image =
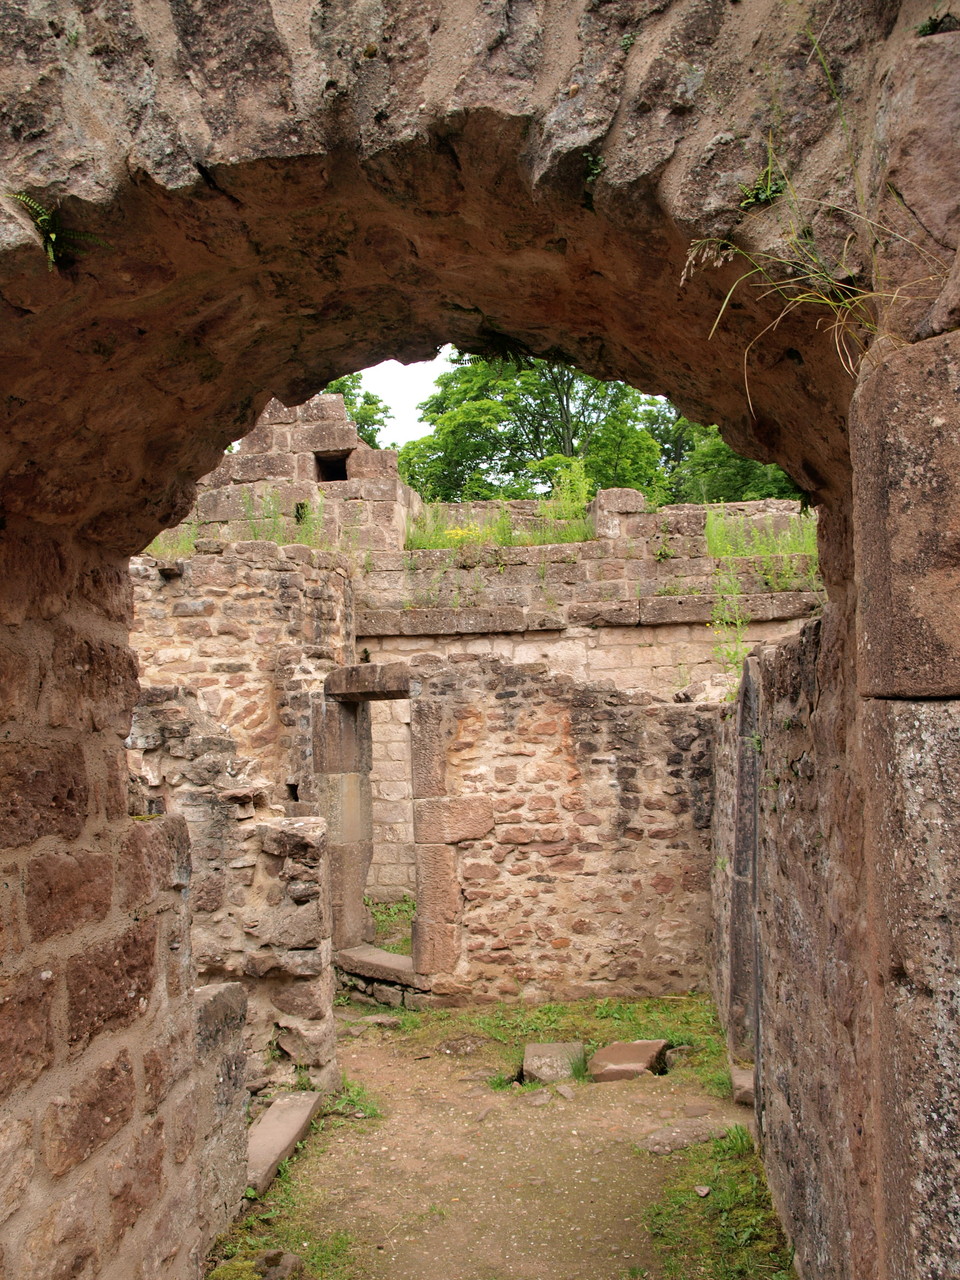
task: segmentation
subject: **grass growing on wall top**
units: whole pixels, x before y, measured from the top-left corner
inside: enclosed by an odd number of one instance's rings
[[[428,505],[421,516],[409,526],[405,543],[406,550],[457,549],[470,547],[554,545],[594,540],[595,532],[592,522],[584,516],[573,518],[558,517],[547,513],[539,515],[535,522],[520,529],[513,528],[509,510],[504,506],[497,516],[487,520],[457,522],[457,517],[437,506]]]
[[[788,525],[782,529],[775,528],[773,518],[768,516],[762,524],[739,513],[728,513],[723,503],[707,508],[705,531],[708,555],[714,558],[731,557],[761,557],[767,555],[803,555],[817,557],[817,522],[814,516],[800,513],[790,516]]]

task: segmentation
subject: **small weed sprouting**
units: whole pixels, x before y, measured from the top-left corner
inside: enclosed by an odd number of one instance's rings
[[[621,51],[629,52],[632,48],[636,40],[636,33],[630,32],[621,37],[620,44]]]
[[[918,37],[925,37],[944,33],[960,31],[960,20],[949,12],[939,16],[936,11],[932,15],[916,26],[914,29]]]
[[[85,244],[94,244],[104,248],[111,248],[107,241],[91,233],[64,227],[58,206],[48,209],[26,193],[22,191],[5,193],[7,198],[17,201],[27,212],[35,230],[40,235],[49,270],[68,264],[78,252],[82,252]]]
[[[783,193],[787,186],[787,182],[776,161],[771,135],[767,144],[767,164],[750,187],[740,185],[743,196],[739,207],[744,210],[766,206],[773,203],[776,198]]]
[[[308,1068],[302,1064],[297,1064],[295,1068],[295,1089],[303,1091],[311,1091],[313,1087]]]
[[[379,1105],[369,1094],[361,1082],[350,1081],[344,1074],[340,1092],[327,1100],[324,1106],[324,1115],[343,1115],[369,1119],[380,1119],[383,1114]]]

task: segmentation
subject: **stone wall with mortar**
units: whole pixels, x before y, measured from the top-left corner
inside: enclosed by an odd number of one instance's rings
[[[147,555],[132,559],[135,619],[131,635],[145,683],[188,685],[196,694],[201,708],[230,735],[241,755],[255,759],[261,775],[270,782],[272,801],[296,804],[291,787],[304,786],[303,802],[308,802],[312,775],[310,697],[330,669],[353,660],[354,636],[352,567],[345,557],[304,546],[256,542],[225,543],[210,539],[198,541],[195,553],[172,562]]]
[[[255,430],[241,440],[235,453],[225,455],[218,467],[201,481],[192,519],[200,536],[230,541],[264,537],[280,542],[296,542],[298,529],[309,529],[316,545],[356,553],[402,547],[408,522],[420,514],[423,504],[418,494],[398,479],[395,451],[372,448],[359,439],[355,425],[347,416],[341,396],[320,394],[295,407],[288,408],[275,399],[270,401],[258,419]],[[256,521],[266,528],[258,532]]]
[[[757,1114],[771,1189],[785,1219],[801,1230],[800,1274],[811,1280],[883,1275],[930,1280],[953,1274],[960,1255],[958,1185],[960,1138],[960,1051],[958,1047],[958,882],[955,852],[960,817],[950,784],[960,766],[960,722],[955,699],[859,698],[844,678],[844,658],[855,642],[831,612],[781,647],[764,649],[748,662],[739,698],[721,729],[714,828],[715,987],[733,1051],[756,1060]],[[882,1228],[859,1171],[875,1168],[874,1190],[884,1208]]]
[[[201,983],[240,982],[248,995],[244,1042],[251,1074],[261,1076],[266,1071],[292,1079],[294,1066],[307,1067],[314,1086],[323,1090],[339,1084],[332,1019],[331,900],[325,821],[318,817],[288,817],[274,797],[277,789],[255,760],[239,757],[233,740],[201,708],[194,690],[150,685],[142,689],[128,741],[128,759],[152,813],[176,814],[187,825],[193,856],[189,900],[194,959]]]
[[[449,662],[422,660],[410,668],[417,695],[411,701],[414,813],[418,885],[413,948],[414,968],[433,977],[431,990],[448,998],[570,998],[592,995],[638,996],[688,990],[706,981],[712,750],[715,703],[678,704],[648,692],[619,692],[607,684],[580,683],[541,664],[516,665],[460,654]]]
[[[3,533],[4,591],[0,614],[0,1094],[4,1114],[0,1132],[0,1272],[11,1280],[98,1276],[103,1280],[196,1280],[207,1244],[239,1207],[246,1174],[242,1033],[245,1001],[242,987],[228,982],[195,990],[188,902],[191,854],[183,818],[151,814],[139,788],[129,788],[123,742],[137,695],[136,665],[125,643],[131,584],[122,558],[9,518]]]

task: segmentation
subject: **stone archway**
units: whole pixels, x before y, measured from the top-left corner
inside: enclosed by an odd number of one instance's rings
[[[824,1080],[792,1075],[780,992],[765,992],[783,1062],[765,1057],[784,1121],[768,1139],[773,1184],[809,1275],[907,1280],[950,1266],[957,1063],[949,989],[958,951],[949,848],[959,820],[935,752],[952,759],[960,669],[956,635],[957,206],[956,33],[919,37],[920,3],[786,9],[766,0],[558,4],[333,3],[277,11],[263,4],[84,12],[80,21],[12,15],[0,139],[8,189],[27,192],[71,230],[105,239],[50,271],[23,202],[5,202],[0,283],[4,320],[3,551],[3,835],[6,920],[3,1090],[16,1169],[37,1169],[32,1186],[15,1176],[6,1264],[15,1274],[194,1275],[196,1251],[232,1195],[215,1185],[216,1117],[188,1125],[190,1079],[223,1047],[217,1105],[229,1114],[229,1016],[195,1018],[178,909],[176,832],[149,836],[127,816],[120,751],[136,682],[124,640],[130,610],[123,558],[188,509],[194,482],[254,419],[271,391],[293,403],[334,377],[388,355],[418,359],[449,339],[470,350],[560,352],[592,372],[669,394],[691,416],[719,421],[732,443],[786,466],[820,504],[831,601],[818,654],[804,668],[812,688],[811,746],[826,771],[824,892],[784,872],[798,929],[812,912],[831,921],[798,981]],[[848,264],[878,329],[854,390],[818,308],[784,311],[784,298],[741,287],[712,342],[709,329],[742,267],[733,262],[680,279],[692,241],[713,238],[774,260],[808,227],[820,254]],[[743,190],[771,172],[771,144],[796,196],[744,213]],[[87,1126],[114,1077],[128,1081],[129,1106],[109,1132]],[[836,1147],[825,1154],[807,1136],[824,1089],[840,1122]],[[150,1075],[176,1036],[193,1044],[176,1079]],[[100,1176],[116,1160],[145,1171],[136,1184]],[[829,1195],[804,1169],[830,1159]],[[899,1077],[908,1047],[916,1051],[909,1099]],[[926,1134],[913,1150],[899,1140],[904,1124]]]

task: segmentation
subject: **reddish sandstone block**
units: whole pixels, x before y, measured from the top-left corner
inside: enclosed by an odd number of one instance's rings
[[[100,1273],[100,1248],[96,1236],[97,1208],[97,1189],[92,1179],[88,1179],[69,1196],[60,1200],[49,1209],[22,1243],[18,1252],[20,1269],[17,1273],[17,1280],[82,1280]]]
[[[105,1028],[125,1026],[137,1018],[145,1008],[153,988],[156,966],[156,947],[157,927],[155,921],[144,921],[120,937],[92,949],[74,959],[67,974],[69,1043],[76,1046]]]
[[[186,884],[189,878],[190,862],[190,842],[185,820],[178,814],[135,822],[121,849],[118,864],[118,881],[120,902],[124,908],[133,909],[153,900],[161,890]]]
[[[165,1148],[163,1120],[158,1118],[151,1121],[138,1136],[109,1167],[107,1180],[110,1197],[110,1241],[115,1245],[130,1227],[158,1201],[164,1185],[163,1160]]]
[[[33,941],[41,941],[74,928],[84,923],[103,919],[110,909],[113,881],[112,859],[108,855],[84,851],[70,852],[52,852],[34,858],[27,868],[25,903],[27,923]]]
[[[51,975],[45,979],[39,971],[0,984],[0,1099],[22,1084],[34,1081],[51,1062],[53,1057],[53,1036],[51,1024],[51,1011],[54,984]]]
[[[173,1084],[188,1072],[194,1061],[194,1040],[187,1030],[179,1029],[143,1054],[144,1073],[144,1087],[147,1111],[154,1111],[167,1095]]]
[[[47,1107],[42,1126],[43,1152],[46,1165],[53,1176],[59,1177],[86,1159],[124,1126],[134,1115],[136,1091],[132,1063],[125,1049],[113,1060],[100,1066],[66,1097],[57,1098]]]
[[[494,825],[494,814],[490,798],[483,796],[441,797],[414,800],[414,821],[415,839],[418,844],[441,845],[482,838],[492,830]]]
[[[98,730],[113,727],[125,733],[138,695],[137,662],[131,650],[123,646],[87,639],[72,629],[59,628],[54,646],[50,671],[42,686],[48,723],[54,726],[83,724]]]
[[[24,743],[9,743],[0,746],[0,848],[20,847],[48,834],[71,840],[79,836],[87,810],[89,791],[82,758],[74,747],[57,745],[43,747]]]

